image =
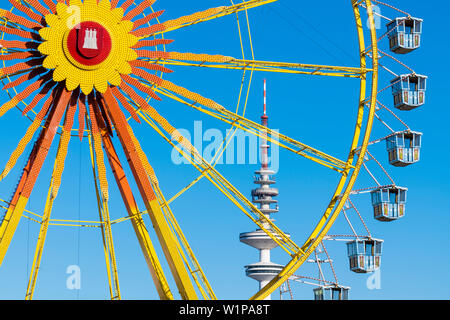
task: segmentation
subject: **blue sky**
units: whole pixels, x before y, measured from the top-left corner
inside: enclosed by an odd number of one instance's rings
[[[419,73],[429,76],[426,105],[413,111],[396,113],[413,129],[424,133],[421,162],[405,168],[395,168],[388,165],[384,143],[373,145],[370,150],[390,173],[398,185],[409,187],[407,216],[398,222],[384,223],[373,220],[369,195],[357,195],[353,199],[374,236],[385,240],[381,274],[381,290],[369,290],[366,286],[367,275],[359,275],[349,271],[344,242],[326,245],[333,259],[340,283],[351,287],[351,299],[450,299],[450,282],[447,276],[450,260],[449,212],[450,172],[446,165],[450,152],[445,146],[450,112],[448,108],[448,44],[443,40],[444,20],[438,11],[445,11],[449,5],[443,1],[439,10],[424,2],[391,0],[390,3],[425,20],[422,47],[411,54],[397,57]],[[351,141],[358,93],[358,80],[350,79],[255,73],[250,91],[246,116],[258,122],[262,107],[262,80],[266,77],[268,84],[268,107],[271,127],[337,157],[345,158]],[[262,60],[354,66],[358,64],[356,36],[350,1],[307,2],[291,0],[281,0],[276,3],[251,10],[249,14],[255,59]],[[173,203],[172,209],[219,298],[228,299],[246,299],[256,291],[256,281],[245,277],[244,265],[256,262],[259,256],[256,250],[239,243],[239,233],[255,229],[251,222],[207,181],[203,180]],[[89,228],[80,229],[54,226],[49,231],[35,297],[39,299],[108,299],[108,291],[100,230]],[[275,217],[276,223],[299,243],[303,242],[326,207],[339,177],[329,170],[285,151],[280,151],[277,185],[281,192],[279,197],[280,211]],[[55,205],[53,218],[60,219],[98,220],[94,196],[87,141],[72,140],[61,191]],[[235,15],[170,33],[167,37],[176,41],[167,48],[174,51],[219,54],[242,57]],[[130,224],[122,223],[113,227],[122,293],[125,299],[157,299],[149,273]],[[37,237],[38,225],[23,219],[20,224],[9,251],[0,270],[0,299],[23,299]],[[236,71],[174,67],[167,79],[213,99],[232,110],[236,107],[242,72]],[[171,159],[171,148],[146,125],[133,123],[133,127],[159,177],[162,189],[168,199],[198,175],[189,165],[174,165]],[[202,121],[203,130],[214,129],[224,132],[228,126],[164,97],[163,102],[153,102],[153,106],[176,127],[194,131],[194,121]],[[3,150],[0,154],[0,166],[5,163],[29,124],[16,109],[0,119]],[[200,0],[186,4],[158,0],[154,10],[166,9],[163,20],[170,19],[211,7],[230,4],[227,0]],[[250,195],[255,164],[239,165],[217,165],[218,169],[245,195]],[[47,161],[27,209],[42,212],[52,164]],[[25,162],[25,157],[18,162],[18,167],[0,185],[0,198],[8,200]],[[77,292],[66,288],[66,267],[79,264],[82,274],[82,289]],[[111,189],[110,213],[113,218],[127,216],[111,174],[109,178]],[[312,287],[297,284],[293,286],[295,299],[312,299]],[[334,234],[351,233],[342,216],[330,232]],[[241,14],[246,59],[251,57],[245,22],[245,15]],[[372,139],[383,137],[390,132],[376,121]],[[357,181],[357,188],[375,185],[364,171]],[[316,276],[317,272],[311,265],[304,265],[296,274]],[[389,90],[380,95],[380,100],[389,107],[394,102]],[[273,251],[273,261],[282,263],[288,260],[280,249]],[[389,84],[393,76],[383,71],[380,78],[380,89]],[[401,130],[402,126],[391,118],[385,118],[394,129]],[[394,11],[382,7],[382,14],[392,18],[397,15]],[[387,62],[397,73],[406,73],[405,69]],[[7,101],[8,97],[4,91],[0,96],[1,103]],[[387,51],[387,42],[382,42],[380,49]],[[57,151],[53,148],[48,156],[51,160]]]

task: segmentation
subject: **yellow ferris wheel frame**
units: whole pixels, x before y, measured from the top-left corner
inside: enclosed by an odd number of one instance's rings
[[[290,255],[291,260],[278,275],[250,299],[255,300],[263,299],[272,293],[294,274],[321,242],[337,218],[351,192],[362,165],[369,144],[376,107],[378,83],[378,57],[377,38],[374,15],[371,0],[350,0],[354,14],[359,46],[360,66],[356,68],[286,63],[237,59],[231,57],[173,53],[157,62],[162,65],[179,65],[228,69],[302,74],[360,78],[360,90],[356,125],[347,161],[342,161],[305,145],[286,136],[275,134],[270,130],[248,120],[244,117],[229,111],[209,100],[176,86],[158,87],[148,83],[155,91],[232,125],[236,128],[248,131],[293,152],[339,172],[341,176],[335,191],[327,208],[312,232],[302,246],[298,246],[246,199],[222,176],[200,156],[191,158],[191,163],[208,179]],[[193,284],[185,277],[189,274],[199,273],[198,277],[193,276],[195,284],[199,287],[204,298],[217,299],[173,215],[159,187],[156,177],[150,181],[160,204],[154,203],[154,210],[162,212],[160,218],[165,229],[162,236],[172,240],[173,252],[180,251],[180,243],[173,239],[176,232],[180,242],[187,250],[187,256],[182,254],[172,268],[173,275],[184,280],[177,284],[182,297],[188,299],[197,299]],[[111,232],[111,224],[127,220],[137,223],[141,219],[141,212],[136,212],[134,216],[114,221],[110,220],[106,203],[99,201],[100,223],[105,243],[105,253],[111,257],[106,259],[108,267],[108,278],[112,300],[120,297],[120,291],[118,286],[117,271]],[[197,23],[217,18],[276,1],[278,0],[250,0],[228,7],[222,7],[193,22],[168,21],[166,32]],[[153,275],[161,298],[174,299],[153,249],[145,229],[135,231],[148,243],[142,249],[149,265],[153,265]],[[50,221],[49,216],[54,198],[47,203],[44,215],[38,217],[43,219],[34,263],[34,272],[31,273],[26,298],[31,299],[33,295],[45,236]],[[137,114],[176,148],[178,147],[156,126],[154,115],[136,107]],[[367,50],[360,8],[366,7],[371,46]],[[93,168],[95,177],[95,148],[92,144],[92,131],[87,128]],[[180,93],[206,107],[206,109],[179,98]],[[187,267],[186,260],[190,260],[195,267],[195,271]],[[194,155],[195,151],[191,145],[182,145]],[[253,212],[248,214],[242,207],[242,203]],[[143,162],[148,163],[143,152],[139,150]],[[8,247],[0,245],[4,256]],[[78,224],[82,221],[68,221],[64,223]],[[189,55],[188,63],[180,58]],[[188,157],[184,151],[178,148],[179,152]],[[372,67],[367,67],[370,58]],[[191,61],[204,61],[197,64]],[[364,115],[368,106],[368,115]],[[274,135],[280,140],[273,139]],[[262,134],[264,130],[268,135]],[[174,134],[179,134],[175,129]],[[171,91],[179,94],[174,95]]]

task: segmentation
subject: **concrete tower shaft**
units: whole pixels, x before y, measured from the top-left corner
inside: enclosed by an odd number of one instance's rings
[[[276,242],[262,230],[257,230],[240,234],[240,241],[250,246],[259,250],[259,262],[245,266],[247,276],[256,280],[259,282],[259,288],[261,289],[283,269],[282,265],[271,262],[271,250],[278,246]],[[254,182],[257,186],[251,193],[253,203],[259,207],[259,209],[268,219],[273,220],[270,215],[278,212],[278,202],[275,198],[279,193],[278,189],[273,187],[276,181],[274,176],[275,172],[269,169],[269,160],[268,153],[270,146],[267,140],[267,131],[262,132],[261,155],[260,160],[261,164],[261,168],[255,172]],[[261,118],[261,123],[264,127],[268,128],[268,121],[266,101],[266,80],[264,80],[264,109]],[[270,229],[270,227],[267,223],[263,228]],[[265,299],[270,300],[270,295]]]

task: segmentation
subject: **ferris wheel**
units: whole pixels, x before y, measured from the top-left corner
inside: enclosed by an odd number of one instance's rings
[[[86,226],[87,221],[52,219],[53,206],[63,182],[63,173],[71,139],[75,136],[86,140],[90,152],[100,221],[90,221],[91,226],[101,229],[106,262],[110,299],[121,299],[117,262],[114,246],[112,226],[118,223],[131,223],[160,299],[173,299],[177,290],[182,299],[218,299],[205,273],[188,241],[192,235],[185,235],[170,206],[173,200],[204,178],[257,226],[267,239],[286,253],[289,260],[251,299],[264,299],[291,281],[305,282],[309,278],[295,274],[305,262],[319,262],[321,254],[329,255],[323,243],[327,240],[340,240],[328,233],[341,212],[346,218],[348,210],[359,212],[350,200],[350,195],[371,192],[375,218],[389,222],[405,215],[406,189],[395,184],[383,185],[377,182],[377,187],[355,190],[354,186],[361,169],[370,173],[369,162],[379,165],[390,179],[386,171],[367,149],[377,142],[387,141],[389,163],[396,166],[405,166],[419,161],[422,134],[412,130],[396,115],[405,130],[395,132],[382,118],[380,110],[396,114],[378,99],[390,87],[394,97],[392,105],[399,110],[411,110],[425,103],[426,77],[416,73],[392,55],[408,53],[420,47],[422,21],[409,15],[393,19],[384,17],[374,9],[374,4],[386,6],[394,11],[402,11],[379,1],[349,0],[355,21],[359,66],[336,66],[290,62],[258,61],[253,57],[235,57],[218,53],[171,52],[170,46],[178,30],[230,15],[236,15],[241,43],[243,26],[250,28],[248,12],[257,7],[269,6],[278,0],[230,1],[219,7],[203,8],[176,19],[164,20],[164,10],[156,11],[157,6],[163,8],[164,1],[73,0],[67,1],[40,0],[10,1],[13,9],[0,11],[1,23],[0,28],[3,66],[0,70],[3,86],[11,98],[0,108],[0,118],[15,107],[32,122],[7,162],[0,176],[0,182],[12,171],[28,146],[35,142],[10,201],[2,200],[5,213],[0,228],[0,266],[5,258],[21,219],[25,218],[38,223],[40,228],[25,297],[33,299],[48,229],[55,225]],[[293,153],[301,160],[310,161],[329,169],[330,174],[338,176],[338,181],[328,203],[308,235],[290,235],[277,226],[273,220],[235,187],[217,170],[215,161],[208,161],[158,110],[158,103],[163,97],[231,126],[232,130],[214,159],[218,159],[236,130],[243,130],[280,147],[284,152]],[[348,156],[340,159],[290,136],[248,119],[245,113],[250,87],[246,74],[252,76],[255,72],[288,74],[309,77],[332,77],[358,79],[358,98],[354,105],[356,117],[353,133],[348,139]],[[148,125],[168,144],[180,153],[201,174],[170,200],[166,200],[157,175],[133,131],[134,126]],[[176,83],[176,67],[205,68],[227,70],[243,74],[236,111],[217,103],[214,97],[199,95],[189,83]],[[380,267],[381,241],[371,236],[361,236],[352,228],[355,238],[347,243],[351,268],[354,272],[370,272]],[[56,137],[60,138],[43,213],[28,212],[26,207]],[[111,183],[106,177],[110,168],[129,216],[113,220],[109,213],[109,190]],[[321,277],[314,292],[317,298],[323,298],[329,290],[338,290],[339,298],[346,298],[347,287]],[[376,118],[392,132],[382,138],[371,140],[373,124]],[[378,79],[381,68],[394,75],[392,82],[380,91]],[[381,17],[389,20],[387,33],[378,36],[376,21]],[[404,74],[395,74],[382,58],[411,71]],[[153,242],[158,242],[169,267],[165,271]],[[124,163],[117,152],[118,147],[123,151],[132,175],[127,177]],[[392,54],[381,51],[377,44],[388,39]],[[169,271],[177,288],[170,287],[167,275]],[[148,230],[152,226],[156,232],[156,239],[151,239]],[[151,226],[145,224],[144,217],[150,217]],[[144,204],[145,210],[138,208],[138,201]]]

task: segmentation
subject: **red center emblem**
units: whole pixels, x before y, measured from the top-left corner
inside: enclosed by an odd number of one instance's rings
[[[89,66],[93,66],[101,63],[108,57],[111,50],[111,38],[107,30],[99,24],[95,22],[82,22],[70,31],[67,40],[67,44],[70,55],[79,63]]]

